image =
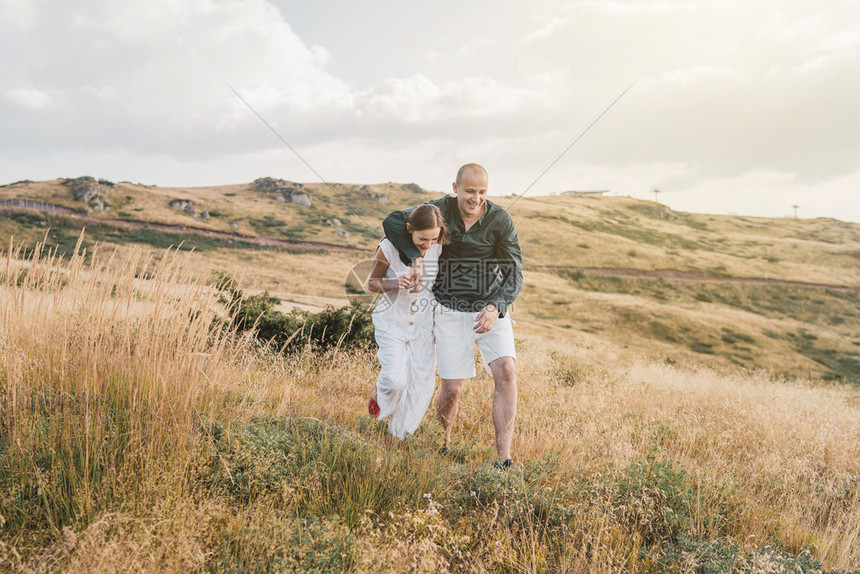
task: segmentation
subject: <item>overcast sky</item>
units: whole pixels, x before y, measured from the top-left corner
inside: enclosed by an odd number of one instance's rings
[[[229,82],[326,180],[351,183],[416,182],[426,188],[447,191],[460,164],[474,160],[489,168],[491,194],[522,193],[632,82],[636,84],[528,193],[537,196],[565,190],[604,190],[651,200],[660,188],[660,200],[679,210],[771,216],[790,216],[796,203],[800,217],[824,216],[860,222],[860,2],[853,0],[643,0],[437,2],[300,0],[0,0],[0,183],[85,175],[168,186],[214,185],[247,182],[265,175],[306,182],[318,179],[225,85]]]

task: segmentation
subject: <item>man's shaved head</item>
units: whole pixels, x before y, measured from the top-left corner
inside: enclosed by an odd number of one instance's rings
[[[459,168],[456,178],[455,182],[459,185],[462,178],[463,174],[470,171],[474,171],[480,173],[482,172],[484,176],[488,178],[488,174],[486,169],[482,166],[478,164],[474,163],[468,163]]]

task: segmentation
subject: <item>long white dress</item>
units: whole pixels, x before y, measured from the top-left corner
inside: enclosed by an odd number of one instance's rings
[[[436,302],[432,292],[432,288],[438,269],[438,260],[442,246],[435,243],[424,256],[425,274],[419,293],[414,293],[401,289],[386,292],[376,306],[372,315],[381,369],[377,382],[377,402],[380,408],[379,419],[389,419],[389,428],[392,435],[401,438],[417,429],[431,401],[435,385],[436,358],[433,319]],[[389,263],[385,278],[389,279],[401,276],[409,272],[410,268],[401,261],[396,247],[386,238],[380,242],[379,247]]]

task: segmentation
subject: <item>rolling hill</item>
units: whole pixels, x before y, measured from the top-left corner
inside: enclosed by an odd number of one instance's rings
[[[668,362],[691,361],[722,367],[761,368],[794,377],[860,382],[860,225],[831,219],[777,219],[679,213],[664,205],[627,198],[561,195],[545,197],[496,197],[491,200],[511,208],[523,248],[525,283],[514,314],[523,334],[532,329],[579,341],[597,341],[634,355],[645,354]],[[441,196],[412,184],[305,184],[263,177],[249,184],[196,188],[168,188],[81,178],[40,182],[23,182],[0,187],[0,198],[8,209],[0,220],[0,233],[31,246],[48,234],[48,244],[69,252],[86,226],[84,245],[101,249],[141,244],[156,248],[181,245],[200,254],[199,267],[233,272],[250,291],[266,290],[281,300],[283,310],[297,306],[309,310],[345,303],[344,280],[352,267],[369,258],[381,233],[381,220],[389,211]],[[74,200],[80,183],[96,189],[96,203],[107,201],[107,209],[94,212],[92,194],[86,202]]]

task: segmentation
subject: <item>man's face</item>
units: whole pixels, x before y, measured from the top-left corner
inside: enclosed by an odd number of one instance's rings
[[[453,185],[453,189],[456,194],[461,217],[466,218],[470,218],[479,217],[483,212],[488,189],[488,179],[487,175],[483,170],[477,169],[467,169],[461,176],[459,183],[455,182]]]

